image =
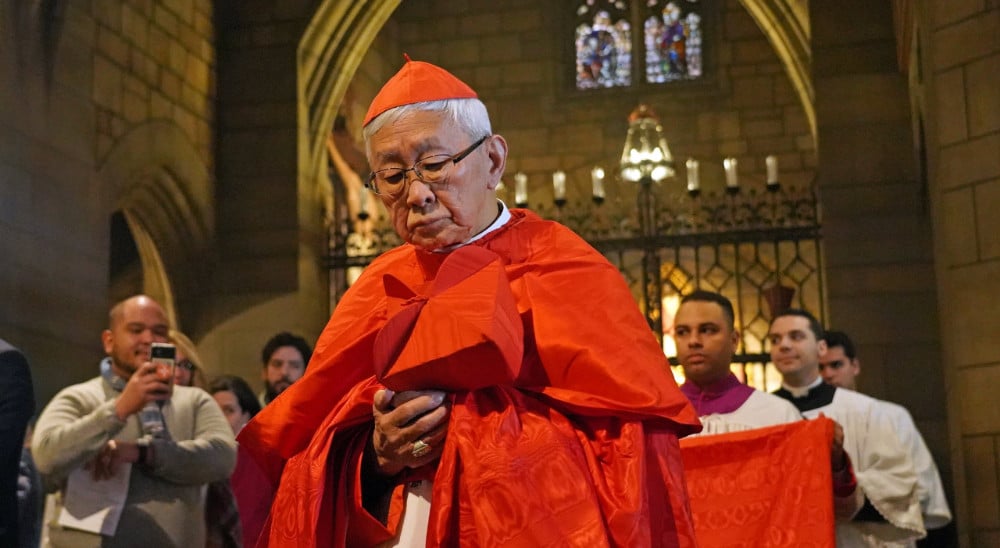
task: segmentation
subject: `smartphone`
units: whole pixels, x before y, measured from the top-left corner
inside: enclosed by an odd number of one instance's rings
[[[156,375],[158,379],[169,382],[173,380],[176,354],[176,350],[174,345],[169,343],[159,343],[153,342],[151,349],[151,356],[150,361],[156,365]]]

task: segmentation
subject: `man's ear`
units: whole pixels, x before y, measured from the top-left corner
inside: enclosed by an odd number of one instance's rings
[[[487,152],[490,163],[489,170],[490,176],[487,181],[488,188],[493,191],[500,182],[502,176],[505,170],[506,163],[508,152],[508,145],[505,140],[501,135],[494,135],[489,138]]]
[[[827,350],[827,344],[825,340],[820,340],[817,342],[817,346],[818,354],[822,356]]]
[[[107,355],[111,355],[113,348],[113,333],[108,329],[102,330],[101,337],[102,343],[104,350]]]
[[[734,354],[738,350],[738,346],[740,341],[740,332],[736,329],[732,329],[731,336],[731,340]]]

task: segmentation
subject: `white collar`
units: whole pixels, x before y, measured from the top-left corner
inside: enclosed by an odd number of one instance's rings
[[[818,376],[813,382],[806,386],[802,387],[793,387],[783,382],[782,387],[786,390],[791,393],[793,397],[798,398],[805,397],[809,392],[813,388],[820,385],[823,381],[822,376]]]
[[[496,219],[484,230],[467,240],[461,243],[455,244],[434,251],[437,252],[449,252],[462,246],[470,244],[484,237],[490,233],[500,228],[508,222],[512,217],[509,209],[503,201],[498,199],[497,201],[500,211]]]

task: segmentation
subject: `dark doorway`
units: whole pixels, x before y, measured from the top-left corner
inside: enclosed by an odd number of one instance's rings
[[[133,235],[123,211],[117,211],[111,217],[110,226],[109,283],[109,296],[110,302],[114,303],[143,291],[143,270],[139,252]]]

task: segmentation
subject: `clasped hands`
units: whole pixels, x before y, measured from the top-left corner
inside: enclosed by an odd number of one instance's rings
[[[388,389],[376,391],[373,405],[374,427],[373,442],[378,468],[384,476],[393,476],[408,468],[416,468],[432,462],[439,458],[442,452],[447,428],[450,406],[445,392],[432,390],[394,392]]]

